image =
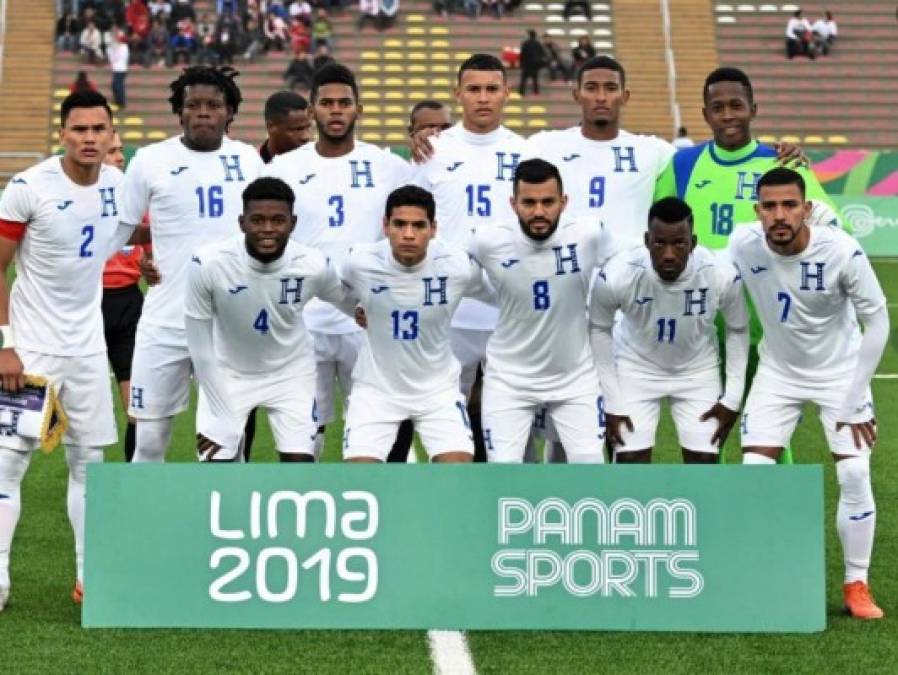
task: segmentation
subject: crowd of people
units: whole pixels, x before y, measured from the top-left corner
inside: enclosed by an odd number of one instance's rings
[[[838,27],[831,11],[824,11],[823,16],[812,23],[805,17],[801,9],[796,9],[787,23],[785,34],[785,47],[787,59],[792,59],[796,56],[805,56],[814,61],[818,55],[827,56],[833,47],[838,35]]]
[[[589,36],[581,35],[570,51],[570,57],[566,59],[563,48],[548,31],[539,39],[535,30],[527,31],[527,36],[518,49],[508,49],[502,55],[507,66],[520,68],[519,94],[525,96],[525,84],[527,80],[532,81],[533,94],[539,94],[539,76],[541,71],[546,70],[550,80],[570,82],[573,76],[585,62],[596,56],[596,50]]]

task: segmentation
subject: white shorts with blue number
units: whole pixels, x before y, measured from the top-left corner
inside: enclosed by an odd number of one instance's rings
[[[128,414],[136,419],[160,419],[174,416],[188,408],[192,368],[184,330],[150,325],[140,320],[136,333],[131,376],[131,397]]]

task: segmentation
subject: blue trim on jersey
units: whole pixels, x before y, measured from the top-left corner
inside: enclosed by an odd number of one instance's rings
[[[679,150],[673,155],[673,168],[678,198],[685,201],[685,195],[693,169],[695,165],[705,148],[710,145],[710,141],[701,144]]]
[[[758,143],[756,148],[753,152],[742,158],[735,160],[725,160],[717,156],[715,152],[713,143],[709,143],[709,154],[712,160],[717,164],[723,166],[735,166],[746,162],[758,157],[767,158],[775,158],[777,154],[775,150],[768,146]]]

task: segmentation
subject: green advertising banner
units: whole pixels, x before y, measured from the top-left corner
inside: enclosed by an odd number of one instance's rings
[[[853,233],[868,256],[877,257],[898,256],[898,197],[879,197],[859,195],[853,196],[836,195],[832,197],[843,217],[852,228]]]
[[[89,468],[84,627],[378,628],[383,629],[590,629],[688,631],[821,631],[825,624],[822,469],[818,466],[470,466],[93,465]]]

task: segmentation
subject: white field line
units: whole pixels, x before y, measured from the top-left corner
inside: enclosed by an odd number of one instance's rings
[[[429,630],[427,634],[432,660],[434,664],[434,675],[476,675],[476,671],[466,638],[463,632],[451,630]]]
[[[875,374],[872,379],[883,380],[898,380],[898,374],[892,373],[885,373],[881,374]]]

